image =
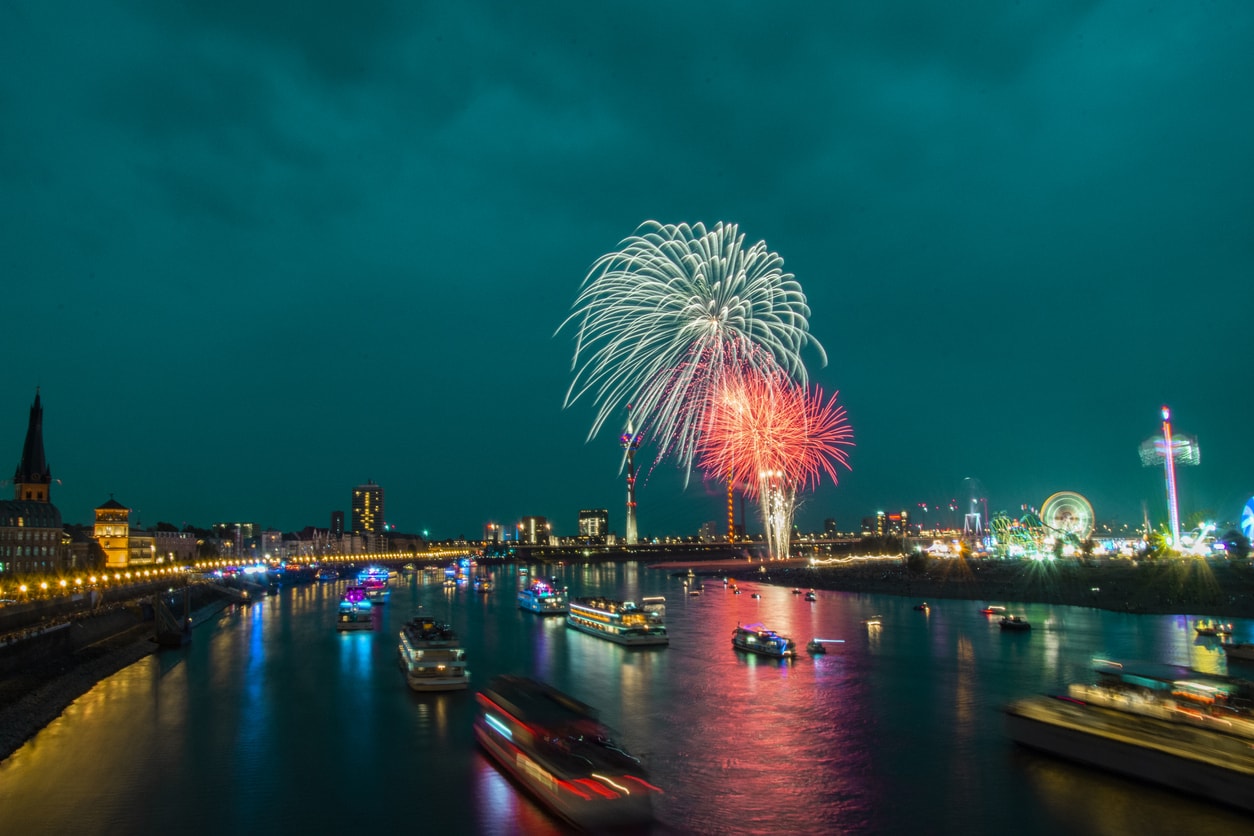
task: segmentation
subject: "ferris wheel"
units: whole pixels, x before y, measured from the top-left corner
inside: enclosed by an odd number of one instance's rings
[[[1085,540],[1094,530],[1094,514],[1092,506],[1086,498],[1078,493],[1070,491],[1060,491],[1047,498],[1041,508],[1040,516],[1044,525],[1072,536],[1080,540]]]
[[[1254,541],[1254,496],[1245,505],[1242,513],[1240,526],[1242,534],[1249,540]]]

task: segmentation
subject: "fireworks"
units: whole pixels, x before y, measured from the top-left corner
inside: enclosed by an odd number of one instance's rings
[[[743,486],[746,495],[759,499],[771,557],[787,557],[797,492],[818,485],[824,473],[837,483],[837,464],[849,468],[846,448],[852,445],[852,431],[846,420],[845,410],[836,404],[836,392],[824,403],[822,391],[816,387],[811,393],[782,374],[754,374],[728,378],[712,404],[706,433],[699,443],[699,465],[707,472]]]
[[[566,407],[585,395],[594,399],[598,409],[588,438],[594,437],[608,419],[630,401],[646,433],[657,446],[657,460],[672,454],[683,468],[689,471],[714,397],[728,376],[749,371],[783,372],[804,384],[808,376],[799,352],[812,344],[826,363],[822,347],[809,331],[809,309],[800,286],[783,268],[783,259],[760,242],[746,249],[736,224],[665,225],[647,221],[615,251],[595,261],[568,318],[561,324],[579,323],[572,366],[574,377],[565,399]]]

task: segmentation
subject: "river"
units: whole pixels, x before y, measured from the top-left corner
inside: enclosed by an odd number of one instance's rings
[[[945,833],[1086,834],[1250,831],[1254,820],[1235,811],[1019,749],[1003,735],[1000,707],[1019,696],[1063,690],[1069,681],[1089,680],[1092,657],[1160,661],[1226,674],[1226,660],[1214,640],[1196,638],[1186,616],[1135,616],[1082,608],[1040,605],[1020,608],[1034,625],[1028,634],[1003,634],[976,602],[943,599],[921,613],[904,597],[819,591],[813,603],[787,589],[740,581],[741,595],[710,579],[701,595],[687,595],[682,579],[635,563],[574,565],[550,569],[573,595],[666,596],[670,647],[630,650],[566,628],[561,617],[541,617],[517,608],[516,590],[529,579],[514,564],[493,566],[494,592],[444,588],[438,575],[397,578],[374,631],[340,634],[334,628],[343,582],[291,587],[250,605],[233,607],[198,627],[189,647],[151,656],[100,683],[0,766],[0,831],[13,834],[224,833],[554,834],[566,831],[500,773],[473,743],[471,693],[417,695],[408,690],[396,663],[396,635],[404,621],[419,612],[448,620],[465,640],[474,688],[501,672],[540,678],[594,706],[665,791],[656,806],[656,833]],[[796,639],[801,655],[793,662],[746,656],[729,646],[734,626],[758,622]],[[836,639],[827,655],[811,657],[803,649],[809,637]]]

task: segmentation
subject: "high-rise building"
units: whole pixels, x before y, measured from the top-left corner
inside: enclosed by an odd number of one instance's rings
[[[526,516],[521,519],[519,527],[519,541],[524,544],[539,545],[550,545],[551,526],[543,516]]]
[[[332,537],[338,538],[343,536],[344,532],[344,526],[345,516],[342,510],[331,511],[331,522],[329,532]]]
[[[60,512],[52,503],[50,495],[51,475],[45,456],[42,432],[42,407],[38,389],[30,413],[22,455],[14,475],[14,500],[0,502],[0,574],[16,572],[45,572],[64,568],[66,550],[62,548],[63,527]]]
[[[368,480],[366,484],[357,486],[352,493],[351,515],[352,531],[357,534],[366,533],[376,534],[384,531],[384,492],[380,486]]]
[[[608,532],[608,509],[587,509],[579,511],[578,522],[579,538],[591,544],[605,545]]]

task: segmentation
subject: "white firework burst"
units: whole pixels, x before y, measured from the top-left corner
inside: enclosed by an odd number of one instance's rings
[[[736,224],[718,223],[708,230],[702,223],[670,225],[648,220],[615,251],[600,257],[589,270],[570,314],[557,331],[577,322],[572,381],[563,405],[569,406],[582,397],[592,397],[598,409],[588,436],[593,439],[608,419],[630,404],[648,439],[657,446],[657,461],[670,454],[689,473],[713,393],[728,370],[779,369],[804,385],[808,377],[800,351],[811,344],[826,364],[825,351],[809,330],[810,310],[799,282],[783,269],[783,259],[760,241],[748,248]]]

